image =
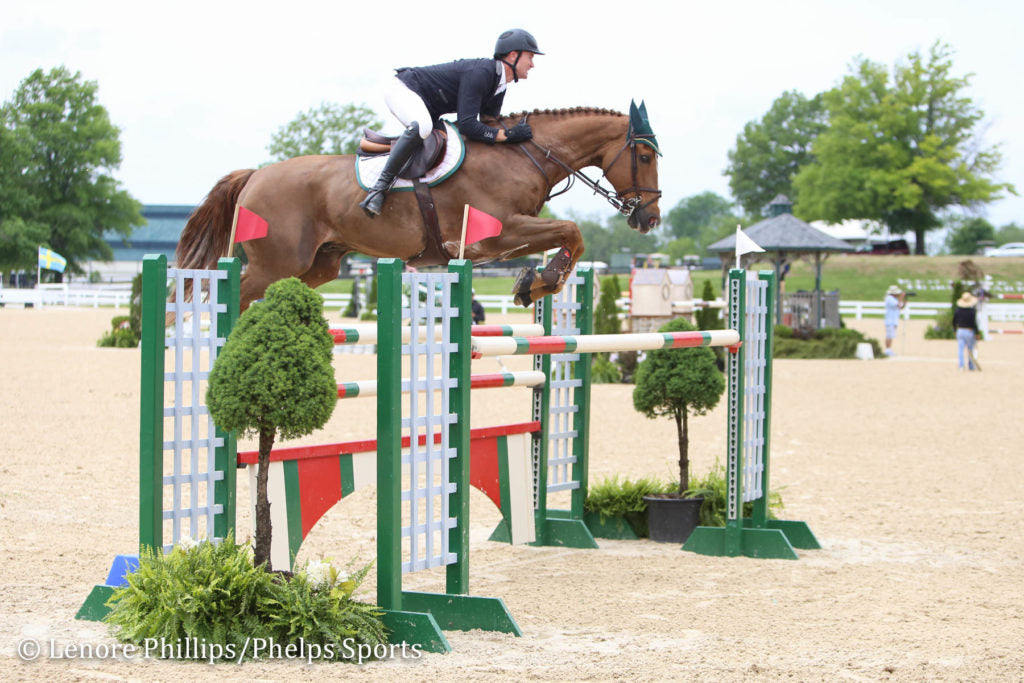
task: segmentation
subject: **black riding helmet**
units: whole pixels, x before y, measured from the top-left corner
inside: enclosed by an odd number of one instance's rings
[[[502,58],[514,51],[519,53],[526,52],[543,55],[544,53],[540,51],[536,39],[528,32],[521,29],[512,29],[502,33],[495,44],[494,58],[508,64],[512,69],[514,82],[519,82],[516,73],[516,66],[522,54],[518,54],[514,63],[509,63]]]

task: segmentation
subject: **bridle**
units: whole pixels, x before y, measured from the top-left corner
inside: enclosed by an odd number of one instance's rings
[[[619,213],[628,218],[659,200],[662,194],[659,189],[640,186],[638,180],[638,144],[646,144],[639,141],[635,135],[632,124],[630,124],[625,143],[606,167],[602,169],[602,179],[593,180],[581,171],[574,169],[556,157],[551,150],[542,146],[531,138],[529,142],[543,154],[544,159],[550,161],[560,167],[567,173],[566,186],[557,192],[553,192],[554,186],[548,179],[547,173],[543,167],[524,145],[520,144],[520,148],[543,175],[548,182],[548,191],[544,203],[567,192],[574,184],[577,179],[598,194],[605,198]],[[607,179],[609,172],[628,148],[630,152],[632,186],[619,192],[607,189],[601,185],[601,180]],[[654,194],[650,200],[643,202],[644,192]]]

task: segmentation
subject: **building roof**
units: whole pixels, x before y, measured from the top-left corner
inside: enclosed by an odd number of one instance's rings
[[[113,261],[141,261],[144,255],[154,253],[162,253],[173,256],[181,233],[189,217],[196,207],[189,205],[144,205],[141,213],[148,223],[135,229],[127,239],[115,231],[106,231],[103,239],[113,248]]]
[[[771,207],[773,211],[782,211],[745,229],[745,234],[759,246],[768,252],[850,252],[856,249],[849,243],[831,236],[795,217],[788,211],[792,205],[783,195],[772,200]],[[735,250],[735,233],[708,246],[708,251],[715,253],[727,253]]]

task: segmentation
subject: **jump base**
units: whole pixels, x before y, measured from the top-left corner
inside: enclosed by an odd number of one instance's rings
[[[596,538],[619,540],[636,540],[640,538],[628,520],[622,516],[610,516],[603,519],[599,513],[587,511],[584,515],[584,521],[591,533]]]
[[[522,632],[509,612],[502,599],[467,595],[402,591],[402,607],[410,611],[429,613],[443,630],[470,630],[477,629],[509,633],[521,638]]]
[[[381,618],[384,625],[390,632],[388,639],[390,643],[405,643],[419,645],[423,651],[446,654],[452,651],[451,647],[433,616],[428,613],[392,610],[384,612]]]
[[[537,522],[537,540],[528,545],[541,546],[554,546],[584,549],[595,549],[599,547],[591,530],[583,520],[569,518],[569,511],[559,510],[548,510],[549,517]],[[495,542],[511,543],[511,536],[507,520],[503,519],[498,524],[488,539]]]
[[[800,559],[794,548],[809,549],[819,549],[820,545],[806,524],[800,521],[768,520],[765,528],[752,527],[752,520],[745,519],[743,528],[731,529],[723,527],[697,527],[684,544],[683,550],[710,556],[727,556],[731,557],[744,556],[754,558],[779,559]]]
[[[92,621],[102,621],[112,609],[105,604],[113,594],[115,587],[101,584],[94,586],[84,602],[76,614],[74,619]]]

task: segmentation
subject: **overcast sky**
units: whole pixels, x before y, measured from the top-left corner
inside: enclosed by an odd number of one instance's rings
[[[727,179],[721,174],[744,123],[761,117],[784,90],[796,89],[809,96],[835,86],[858,54],[889,67],[912,51],[926,51],[938,39],[954,47],[954,74],[974,73],[968,94],[985,113],[984,143],[1001,145],[1005,161],[996,179],[1013,183],[1024,195],[1024,51],[1021,47],[1024,2],[1005,0],[869,0],[740,2],[534,2],[393,2],[377,4],[293,1],[232,3],[184,0],[174,3],[38,0],[6,0],[0,21],[0,99],[9,100],[21,81],[35,69],[64,65],[99,84],[99,100],[121,131],[124,162],[116,174],[127,191],[146,204],[197,204],[224,173],[265,163],[271,134],[301,112],[324,102],[366,104],[384,115],[382,84],[397,66],[433,64],[457,58],[490,56],[498,33],[517,26],[532,31],[544,53],[527,81],[511,86],[505,100],[505,112],[586,105],[627,111],[631,98],[644,99],[664,154],[660,167],[663,214],[685,197],[707,190],[729,197]],[[604,218],[612,209],[580,185],[551,204],[555,211]],[[1024,199],[1011,196],[987,207],[984,214],[997,226],[1013,221],[1024,224]]]

